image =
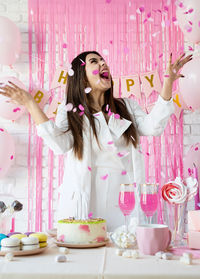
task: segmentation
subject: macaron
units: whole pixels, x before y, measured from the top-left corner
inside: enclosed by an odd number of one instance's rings
[[[47,235],[44,233],[37,232],[39,233],[34,233],[29,235],[29,237],[34,237],[38,238],[39,242],[40,248],[43,248],[47,246]]]
[[[1,245],[1,241],[5,238],[7,238],[7,235],[0,233],[0,247]]]
[[[15,251],[20,249],[20,239],[16,238],[7,238],[9,237],[2,239],[1,244],[1,251]],[[8,248],[10,249],[7,249]]]
[[[23,238],[27,238],[27,235],[23,234],[14,234],[9,237],[11,238],[18,238],[20,240]]]
[[[11,232],[6,235],[9,237],[16,234],[21,234],[21,232]]]
[[[24,234],[28,236],[31,234],[36,233],[34,232],[25,232]]]
[[[21,240],[22,246],[22,250],[32,250],[40,248],[39,241],[40,240],[36,237],[29,237],[25,238],[22,238]]]

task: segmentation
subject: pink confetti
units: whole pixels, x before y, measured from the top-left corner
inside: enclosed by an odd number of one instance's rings
[[[164,75],[164,77],[169,77],[169,75]]]
[[[60,235],[58,239],[59,240],[57,241],[64,242],[64,235]]]
[[[117,155],[119,157],[123,157],[125,155],[122,153],[118,152]]]
[[[143,23],[145,24],[147,21],[147,19],[144,19]]]
[[[81,116],[84,114],[84,111],[83,111],[78,114]]]
[[[151,16],[151,12],[147,13],[147,18],[150,18]]]
[[[163,57],[163,53],[162,52],[159,56],[159,58]]]
[[[75,108],[74,107],[73,112],[76,112],[77,110],[77,108]]]
[[[146,155],[149,156],[151,154],[148,152],[146,152]]]
[[[0,127],[0,131],[4,132],[3,131],[5,130],[1,128]]]
[[[13,112],[16,112],[21,110],[19,107],[14,109],[13,108]]]
[[[108,42],[111,44],[114,42],[111,40]]]
[[[115,114],[114,117],[116,119],[120,119],[120,115],[119,114]]]
[[[126,171],[122,171],[121,174],[122,175],[126,175],[128,173]]]
[[[110,110],[109,109],[109,105],[107,103],[106,107],[106,111]]]
[[[109,108],[108,115],[109,116],[111,116],[113,114]]]
[[[110,145],[115,143],[113,141],[109,141],[108,144]]]
[[[99,72],[99,70],[94,70],[92,73],[95,75],[97,75]]]
[[[187,32],[191,32],[192,31],[192,27],[191,26],[187,24],[187,25],[184,26],[184,28],[185,28]]]
[[[196,147],[195,150],[196,152],[198,149],[198,147]]]
[[[184,6],[182,2],[180,2],[179,5],[180,8],[183,8]]]
[[[164,11],[168,11],[168,7],[166,6],[164,6]]]
[[[188,173],[190,177],[192,175],[192,171],[189,167],[188,169]]]
[[[106,174],[106,175],[101,177],[102,180],[106,180],[108,178],[108,174]]]
[[[176,17],[172,17],[172,21],[174,22],[177,21]]]
[[[9,158],[12,160],[13,160],[14,156],[13,155]]]
[[[88,170],[91,171],[93,169],[89,166],[88,165]]]
[[[63,45],[63,48],[67,48],[67,44],[65,42]]]
[[[194,24],[190,21],[188,21],[190,25],[192,25]]]
[[[106,3],[109,3],[107,4],[111,3],[111,0],[106,0]]]
[[[194,10],[195,9],[190,9],[188,12],[188,13],[192,13]]]
[[[79,106],[78,106],[81,111],[84,111],[84,108],[80,103]]]
[[[190,46],[188,46],[188,50],[190,51],[194,51],[194,49]]]
[[[141,7],[139,7],[139,10],[142,14],[145,10],[143,6]]]
[[[88,215],[88,218],[91,219],[92,219],[93,213],[91,211]]]

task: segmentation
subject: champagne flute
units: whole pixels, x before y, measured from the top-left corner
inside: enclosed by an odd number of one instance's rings
[[[140,202],[141,208],[147,217],[148,223],[151,224],[152,222],[152,217],[154,214],[157,208],[158,204],[158,184],[157,184],[145,183],[147,184],[143,184],[139,185],[141,186],[140,190],[141,190]]]
[[[135,206],[135,198],[134,189],[135,185],[133,184],[120,184],[119,201],[118,201],[120,209],[122,212],[125,218],[125,228],[126,234],[128,231],[128,219],[127,219],[133,210]]]

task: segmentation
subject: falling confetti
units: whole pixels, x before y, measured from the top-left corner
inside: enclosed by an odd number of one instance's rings
[[[126,171],[122,171],[121,174],[122,175],[126,175],[128,173]]]
[[[71,111],[73,108],[73,104],[71,103],[69,103],[65,105],[65,110],[67,111]]]
[[[81,59],[79,60],[82,62],[81,66],[84,66],[86,63]]]
[[[1,128],[0,127],[0,131],[4,132],[3,131],[5,130]]]
[[[93,213],[91,211],[88,215],[88,218],[91,219],[92,219]]]
[[[16,112],[22,110],[20,108],[17,108],[13,109],[13,112]]]
[[[69,69],[68,71],[68,75],[71,76],[75,75],[74,74],[74,70],[73,69]]]
[[[77,108],[75,108],[74,107],[73,112],[76,112],[77,110]]]
[[[190,51],[194,51],[194,49],[190,46],[188,46],[188,50]]]
[[[84,108],[80,103],[78,107],[81,111],[84,111]]]
[[[116,119],[120,119],[120,115],[118,114],[114,114],[114,118]]]
[[[197,148],[196,146],[195,151],[198,151],[198,147]]]
[[[108,144],[110,145],[115,143],[113,141],[109,141]]]
[[[110,110],[109,109],[109,105],[107,103],[106,107],[106,111]]]
[[[86,94],[90,93],[92,89],[93,88],[88,87],[86,88],[84,89],[86,90],[84,90]]]
[[[167,75],[165,75],[163,76],[168,78],[169,76],[170,75],[165,74]]]
[[[101,177],[102,180],[106,180],[108,178],[108,174],[106,174],[106,175]]]
[[[109,116],[111,116],[113,114],[109,108],[108,115]]]
[[[84,111],[83,111],[78,114],[81,116],[84,114]]]
[[[65,42],[63,45],[63,48],[67,48],[67,44]]]
[[[103,49],[103,51],[102,51],[105,56],[108,56],[109,54],[109,53],[108,49]]]
[[[88,166],[88,170],[91,171],[92,170],[90,166]]]
[[[13,160],[14,156],[13,155],[9,158],[12,160]]]

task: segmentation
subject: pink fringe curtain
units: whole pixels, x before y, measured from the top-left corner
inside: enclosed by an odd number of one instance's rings
[[[175,1],[163,0],[56,0],[29,0],[29,34],[30,90],[37,86],[44,87],[44,82],[47,77],[49,87],[56,69],[59,65],[66,66],[80,52],[88,50],[96,50],[104,56],[110,68],[113,77],[117,77],[140,73],[157,69],[162,82],[165,67],[171,51],[174,57],[180,54],[183,49],[183,37],[175,22]],[[29,174],[28,189],[29,196],[28,207],[29,220],[27,229],[39,231],[53,227],[54,209],[56,202],[53,197],[54,191],[62,182],[63,174],[63,155],[56,158],[51,150],[48,151],[48,158],[43,158],[43,142],[37,136],[34,124],[29,118],[29,146],[28,169]],[[182,113],[179,120],[173,115],[163,135],[159,137],[145,137],[141,139],[143,153],[145,160],[147,182],[157,182],[161,186],[164,182],[173,179],[178,175],[183,176],[183,115]],[[148,106],[157,100],[158,92],[154,92],[147,99],[142,92],[142,100],[138,100],[141,105],[148,110]],[[43,184],[42,163],[44,159],[48,161],[48,192],[44,191]],[[64,92],[59,88],[51,91],[51,97],[49,103],[54,96],[62,99]],[[161,203],[159,204],[158,222],[162,222]],[[47,199],[49,203],[43,204]],[[108,55],[104,55],[107,51]]]

